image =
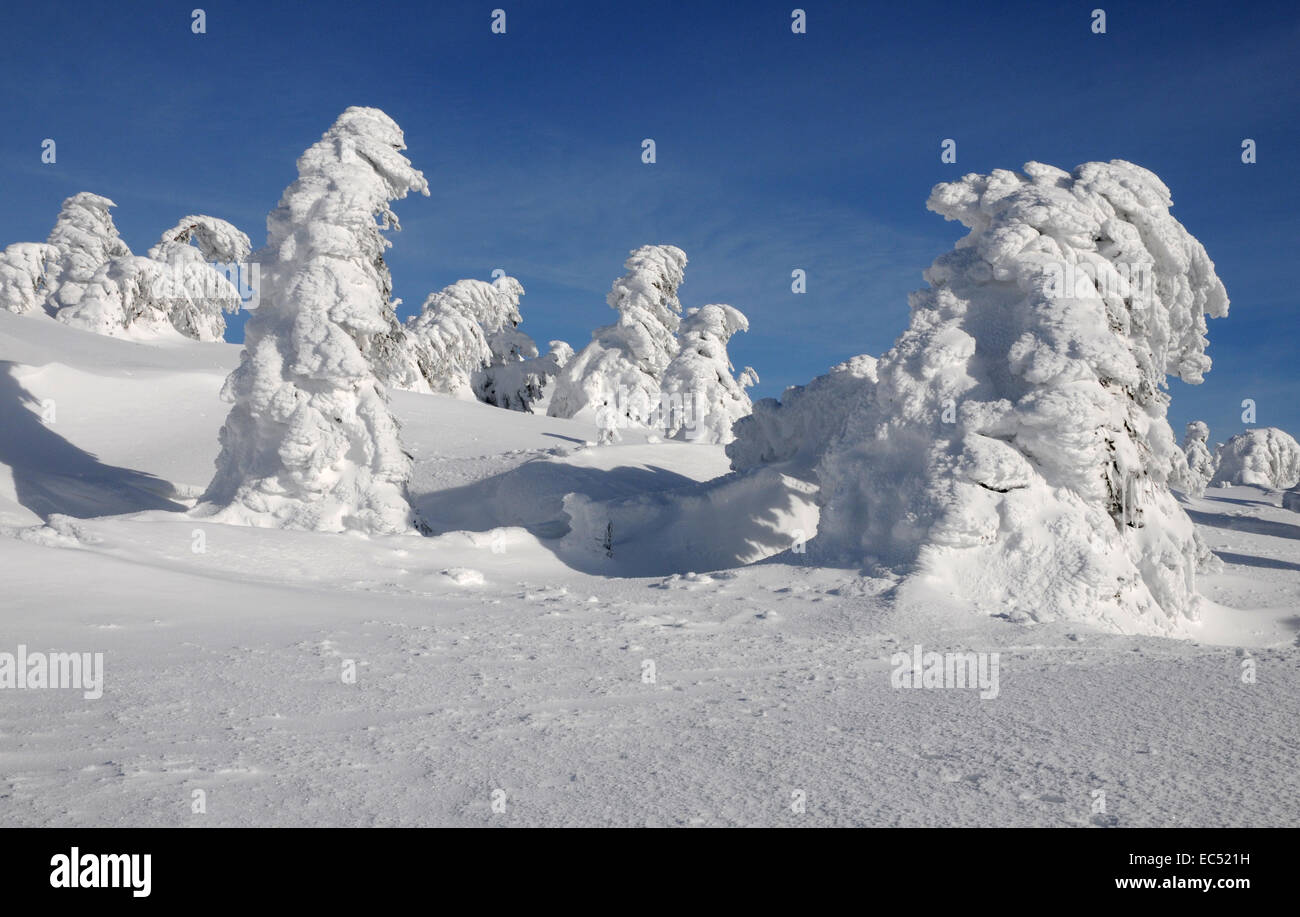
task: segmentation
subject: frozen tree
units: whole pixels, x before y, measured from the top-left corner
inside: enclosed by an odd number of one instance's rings
[[[400,226],[390,204],[414,190],[428,195],[428,183],[403,154],[404,136],[395,122],[377,108],[348,108],[329,130],[298,159],[299,178],[285,190],[278,207],[268,217],[268,245],[258,258],[262,271],[261,299],[247,326],[241,364],[228,378],[222,395],[234,404],[221,433],[217,472],[203,497],[206,511],[222,521],[277,527],[374,533],[404,532],[411,528],[411,512],[405,492],[412,462],[400,444],[398,424],[366,355],[374,339],[392,330],[391,280],[382,254],[389,244],[382,231]]]
[[[646,426],[658,409],[663,375],[678,349],[676,334],[680,321],[681,306],[677,296],[687,261],[684,251],[669,245],[647,245],[632,251],[624,266],[629,272],[614,283],[606,302],[620,314],[616,323],[596,329],[591,342],[566,365],[557,378],[547,414],[557,417],[580,417],[599,425],[603,442],[617,437],[617,427],[628,424]]]
[[[128,254],[114,257],[100,266],[86,282],[64,282],[58,287],[57,298],[65,301],[75,296],[77,301],[60,309],[57,316],[63,322],[86,331],[111,336],[154,337],[168,332],[171,326],[165,294],[172,292],[165,266],[147,257]]]
[[[21,314],[33,311],[44,303],[49,293],[47,270],[59,259],[60,251],[56,246],[43,243],[15,243],[0,252],[0,307],[12,312]]]
[[[1194,421],[1186,424],[1183,450],[1188,468],[1188,473],[1186,491],[1193,496],[1201,496],[1209,482],[1213,479],[1217,465],[1216,461],[1207,444],[1209,432],[1208,425],[1201,421]]]
[[[503,275],[490,283],[473,279],[462,279],[427,297],[420,312],[401,327],[392,329],[374,353],[378,377],[391,386],[413,391],[449,394],[464,398],[475,398],[474,376],[498,360],[506,360],[514,343],[535,348],[525,334],[515,337],[514,330],[520,321],[519,300],[525,290],[515,278]]]
[[[738,420],[733,429],[736,438],[725,447],[733,469],[743,472],[766,464],[791,463],[790,473],[802,478],[815,478],[813,468],[825,452],[829,442],[842,429],[850,406],[869,397],[876,380],[877,360],[869,355],[860,355],[833,367],[827,374],[817,377],[805,386],[790,386],[783,393],[780,400],[769,398],[754,403],[751,414]]]
[[[0,257],[0,303],[11,311],[28,312],[40,305],[66,324],[96,333],[114,336],[153,336],[175,330],[197,340],[221,340],[224,329],[223,311],[234,311],[241,303],[238,289],[208,261],[242,261],[249,256],[248,238],[224,220],[192,215],[167,232],[146,257],[133,255],[118,234],[110,213],[113,201],[85,191],[67,199],[46,244],[22,243],[10,246]],[[192,237],[199,244],[197,249],[188,244]]]
[[[250,247],[248,237],[227,222],[207,216],[190,216],[166,232],[146,257],[127,254],[113,257],[99,267],[86,283],[78,285],[78,302],[59,311],[58,317],[70,325],[104,335],[139,337],[166,334],[173,330],[194,340],[222,341],[225,327],[224,312],[236,312],[242,301],[238,288],[210,262],[231,263],[248,259]],[[59,287],[61,294],[70,288],[66,283]],[[188,243],[194,238],[199,247]]]
[[[201,215],[190,215],[163,233],[159,243],[149,250],[149,259],[162,266],[157,269],[153,295],[175,329],[186,337],[202,341],[221,341],[226,327],[224,313],[238,311],[242,301],[240,292],[227,275],[212,265],[234,265],[247,262],[251,252],[250,239],[227,221]]]
[[[736,331],[748,331],[748,320],[740,311],[729,305],[711,304],[690,310],[681,323],[679,334],[680,349],[665,370],[661,387],[660,419],[667,437],[706,443],[728,443],[733,439],[732,427],[736,420],[750,413],[753,406],[745,389],[758,381],[757,373],[747,366],[738,380],[733,374],[734,370],[727,352],[727,344]]]
[[[1300,485],[1300,445],[1292,436],[1274,426],[1248,430],[1234,436],[1219,446],[1215,459],[1218,464],[1211,483],[1225,485],[1251,485],[1273,489],[1287,489]]]
[[[1085,163],[1071,173],[1032,161],[1019,173],[1001,170],[935,186],[928,206],[971,232],[924,273],[929,286],[911,295],[911,324],[876,366],[877,381],[850,403],[814,469],[824,512],[809,553],[827,561],[886,565],[928,573],[984,610],[1038,619],[1081,617],[1121,631],[1176,632],[1199,613],[1194,581],[1198,553],[1193,524],[1171,494],[1168,483],[1186,463],[1167,421],[1166,375],[1198,384],[1208,367],[1205,315],[1226,316],[1228,298],[1204,249],[1170,214],[1170,193],[1155,175],[1128,162]]]
[[[46,271],[46,285],[50,292],[50,308],[60,320],[96,331],[100,323],[96,308],[82,308],[81,301],[86,290],[93,285],[98,289],[105,281],[103,275],[96,281],[96,276],[111,259],[131,256],[130,250],[119,235],[109,210],[117,205],[109,199],[89,192],[81,192],[66,199],[47,241],[58,250],[58,257],[49,262]]]
[[[499,332],[489,342],[494,354],[493,362],[489,367],[476,373],[473,382],[476,395],[482,401],[502,408],[532,413],[544,404],[550,384],[573,355],[573,349],[564,341],[550,341],[548,353],[539,356],[536,345],[529,336],[516,330]]]

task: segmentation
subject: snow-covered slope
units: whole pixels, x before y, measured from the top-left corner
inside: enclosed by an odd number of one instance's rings
[[[210,475],[226,407],[216,395],[240,348],[183,341],[146,345],[84,333],[40,314],[0,314],[0,583],[0,650],[104,652],[105,691],[98,701],[71,690],[0,690],[0,825],[802,824],[1295,825],[1300,815],[1294,727],[1300,708],[1295,609],[1300,600],[1300,514],[1281,509],[1276,494],[1247,487],[1218,488],[1184,506],[1226,568],[1198,581],[1211,602],[1191,641],[1116,635],[1064,623],[1032,626],[973,613],[936,581],[860,575],[810,565],[791,552],[740,569],[714,570],[728,552],[748,560],[785,546],[772,535],[816,525],[815,507],[787,495],[790,520],[749,518],[746,507],[775,500],[726,490],[760,485],[758,476],[701,487],[728,470],[722,447],[646,442],[629,430],[622,445],[592,448],[593,426],[439,396],[394,392],[392,404],[414,464],[412,498],[435,535],[361,536],[220,525],[184,513]],[[998,652],[1001,688],[989,701],[968,690],[895,690],[891,656],[925,650]],[[581,538],[602,519],[615,521],[613,557]],[[765,486],[806,492],[772,473]],[[700,542],[683,545],[676,532],[698,531]],[[1095,813],[1095,789],[1106,793],[1106,813]],[[571,527],[565,503],[586,509]],[[207,812],[191,811],[201,789]],[[1241,681],[1248,660],[1258,678]]]

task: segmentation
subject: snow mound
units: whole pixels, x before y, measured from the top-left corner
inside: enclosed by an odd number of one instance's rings
[[[443,570],[441,574],[457,586],[479,586],[484,585],[486,581],[484,576],[480,571],[470,568],[456,567]]]
[[[1278,428],[1267,427],[1248,430],[1236,435],[1220,446],[1215,457],[1218,465],[1211,482],[1218,485],[1251,485],[1274,489],[1287,489],[1300,484],[1300,444],[1291,436]]]
[[[578,493],[566,495],[563,506],[571,525],[561,544],[561,556],[574,567],[593,573],[621,576],[640,576],[727,569],[752,563],[791,549],[800,552],[817,531],[816,487],[771,467],[661,493],[642,494],[619,500],[600,501]]]

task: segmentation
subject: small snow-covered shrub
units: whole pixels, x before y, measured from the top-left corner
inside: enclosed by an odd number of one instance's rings
[[[779,400],[768,398],[754,403],[752,413],[734,424],[735,440],[726,446],[726,453],[734,470],[742,471],[766,464],[792,462],[797,465],[809,466],[820,459],[832,437],[841,429],[852,404],[866,397],[876,381],[876,359],[868,355],[859,355],[833,367],[827,374],[817,377],[806,385],[788,387]]]

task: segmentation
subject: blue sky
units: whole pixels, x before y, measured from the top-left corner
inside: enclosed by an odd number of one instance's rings
[[[612,316],[603,298],[629,249],[648,242],[677,243],[691,259],[681,297],[686,306],[727,301],[749,314],[752,331],[732,342],[733,361],[760,371],[759,395],[775,395],[855,353],[882,353],[907,323],[906,293],[921,285],[921,271],[963,233],[923,207],[934,182],[1036,159],[1067,168],[1094,159],[1126,158],[1154,170],[1173,190],[1176,216],[1205,244],[1233,300],[1230,318],[1210,323],[1214,369],[1199,388],[1175,383],[1171,422],[1207,419],[1217,440],[1241,430],[1241,399],[1257,401],[1259,422],[1300,434],[1296,270],[1300,204],[1293,154],[1300,145],[1300,8],[1292,3],[839,3],[805,1],[807,35],[790,32],[792,2],[622,4],[498,1],[435,4],[314,2],[64,3],[8,4],[0,40],[0,243],[44,239],[65,196],[87,189],[115,199],[117,224],[133,250],[142,251],[182,215],[199,211],[232,220],[261,245],[267,212],[295,175],[294,161],[348,105],[380,106],[403,125],[412,161],[431,179],[432,197],[402,201],[390,262],[405,313],[446,283],[503,268],[525,283],[524,328],[541,342],[559,336],[579,348]],[[1258,143],[1258,163],[1243,165],[1239,144],[1247,136]],[[190,10],[202,3],[208,33],[192,34]],[[790,293],[790,271],[807,270],[808,293]],[[494,5],[507,10],[507,34],[489,30]],[[57,140],[58,163],[40,163],[42,139]],[[1107,12],[1107,35],[1091,34],[1090,10]],[[957,164],[940,162],[942,139],[957,140]],[[656,140],[658,162],[641,163],[641,140]]]

